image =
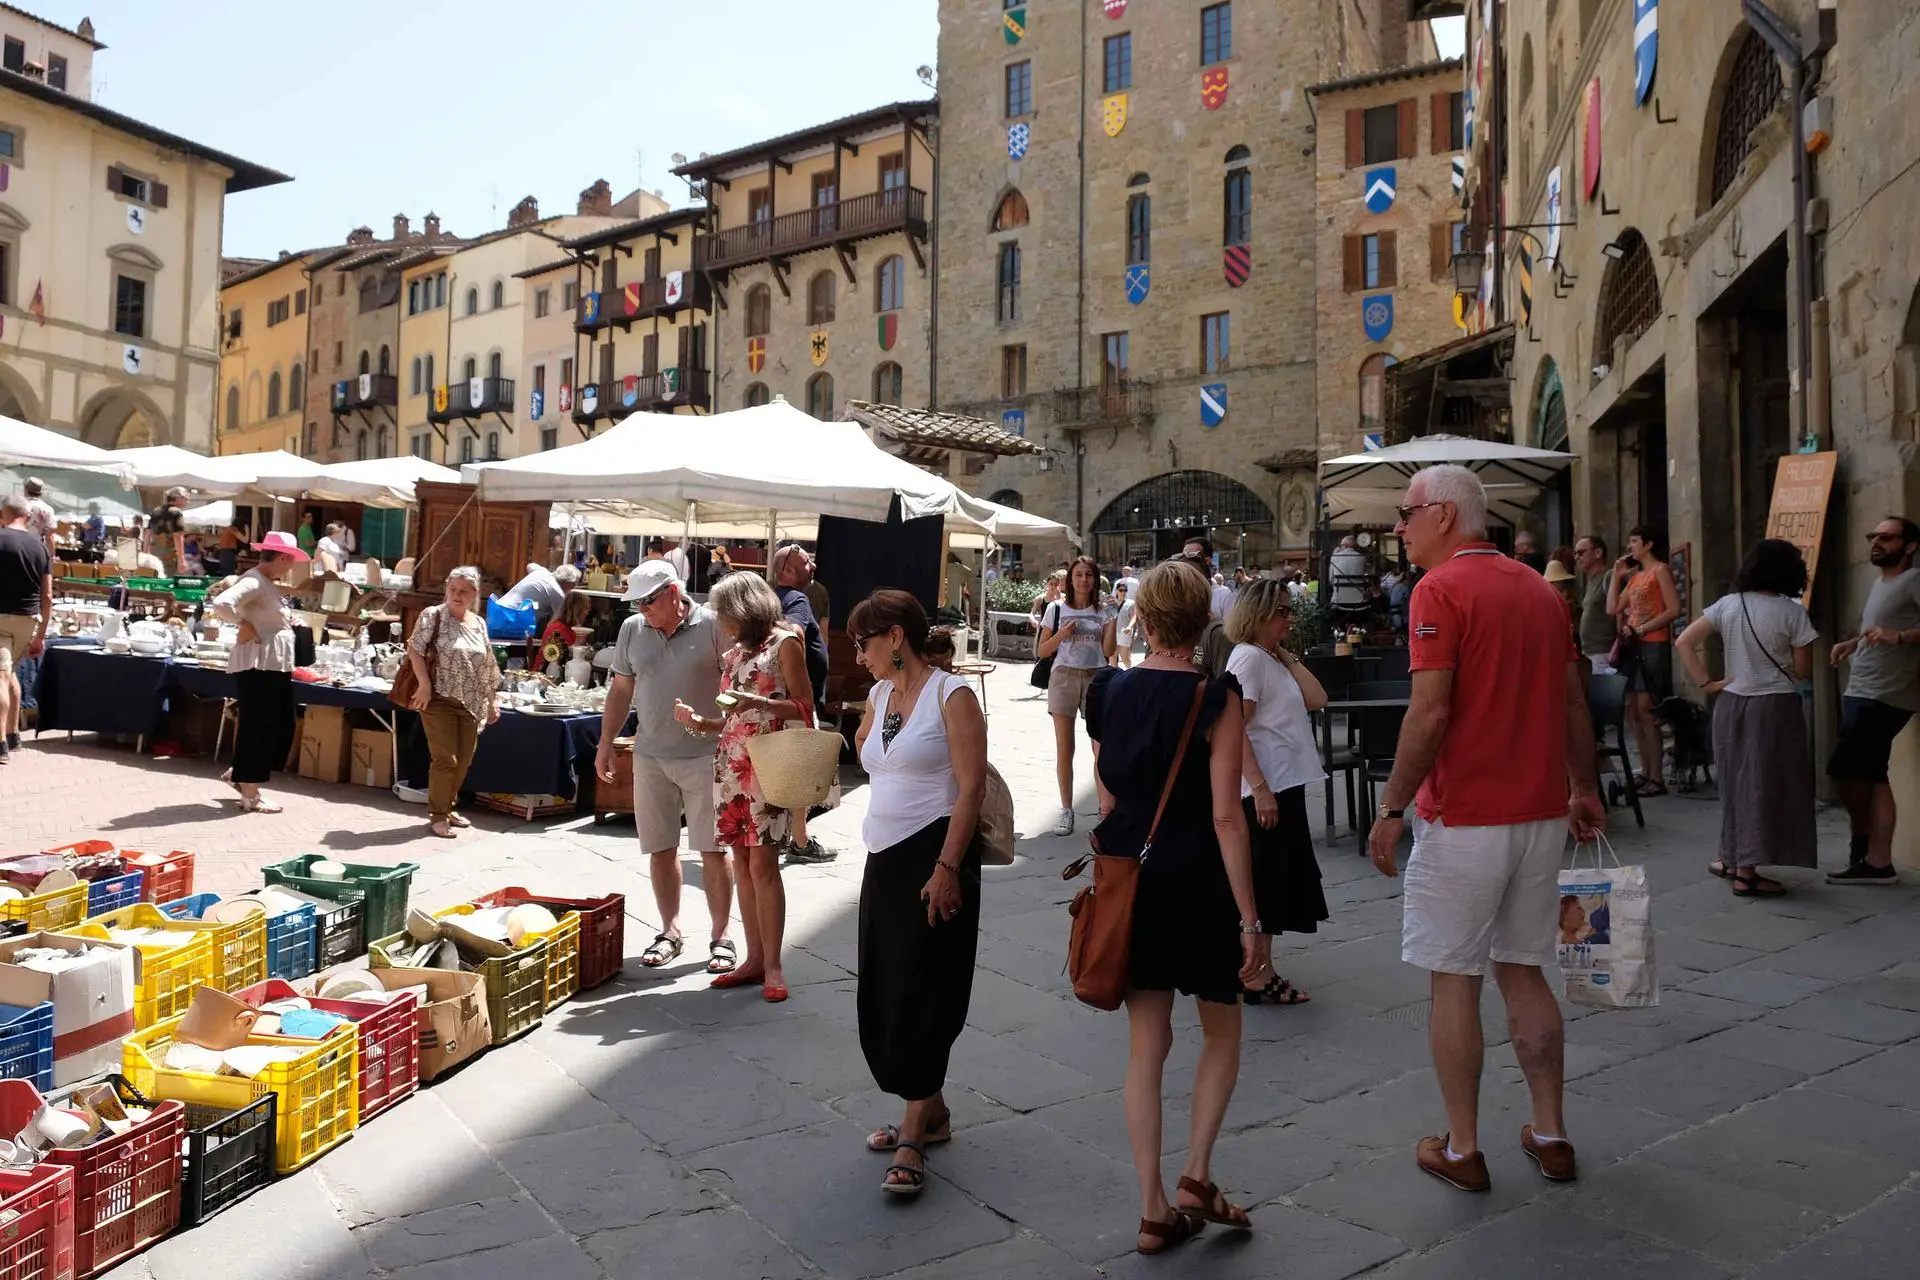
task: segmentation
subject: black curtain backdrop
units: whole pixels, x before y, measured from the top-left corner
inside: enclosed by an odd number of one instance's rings
[[[931,616],[938,603],[943,522],[939,516],[903,521],[897,496],[884,523],[829,516],[819,518],[817,545],[817,578],[829,591],[832,615],[829,625],[842,629],[853,606],[879,588],[906,589],[918,598]]]

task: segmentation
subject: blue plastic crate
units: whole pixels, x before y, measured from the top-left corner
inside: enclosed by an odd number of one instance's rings
[[[137,870],[121,876],[94,880],[89,883],[87,914],[89,918],[129,906],[140,902],[144,886],[144,872]]]
[[[266,925],[266,945],[269,976],[289,980],[305,977],[315,971],[318,932],[316,910],[313,905],[302,905],[289,911],[269,916]],[[206,910],[221,899],[216,893],[200,893],[159,906],[162,912],[175,919],[202,919]]]
[[[53,1046],[53,1005],[49,1000],[30,1008],[0,1004],[0,1077],[28,1080],[43,1094],[53,1090],[54,1053]]]

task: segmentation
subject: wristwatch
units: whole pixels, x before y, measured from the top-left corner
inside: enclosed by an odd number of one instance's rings
[[[1404,808],[1393,808],[1383,803],[1378,807],[1377,817],[1382,820],[1394,820],[1401,819],[1405,812]]]

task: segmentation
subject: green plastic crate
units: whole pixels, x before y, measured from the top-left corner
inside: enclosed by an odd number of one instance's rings
[[[314,878],[309,874],[313,863],[324,860],[322,855],[308,854],[261,869],[266,885],[281,885],[334,903],[359,898],[364,902],[364,937],[381,938],[404,930],[412,875],[419,869],[418,863],[404,862],[390,866],[344,863],[345,875],[340,881]]]

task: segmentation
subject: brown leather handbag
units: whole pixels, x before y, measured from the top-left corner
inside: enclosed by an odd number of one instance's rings
[[[1145,862],[1187,752],[1208,684],[1204,677],[1197,683],[1192,706],[1183,728],[1145,842],[1137,856],[1113,856],[1100,849],[1097,833],[1090,834],[1091,851],[1063,869],[1062,880],[1075,880],[1091,862],[1094,883],[1080,890],[1068,908],[1072,918],[1067,966],[1076,998],[1094,1008],[1109,1011],[1119,1008],[1129,987],[1131,927],[1141,865]]]
[[[403,647],[401,664],[396,671],[388,697],[391,704],[398,709],[412,710],[412,701],[419,687],[419,680],[411,662],[409,644]],[[428,672],[430,698],[433,678],[437,675],[439,630],[444,611],[436,613],[429,636],[429,643],[423,656]]]

